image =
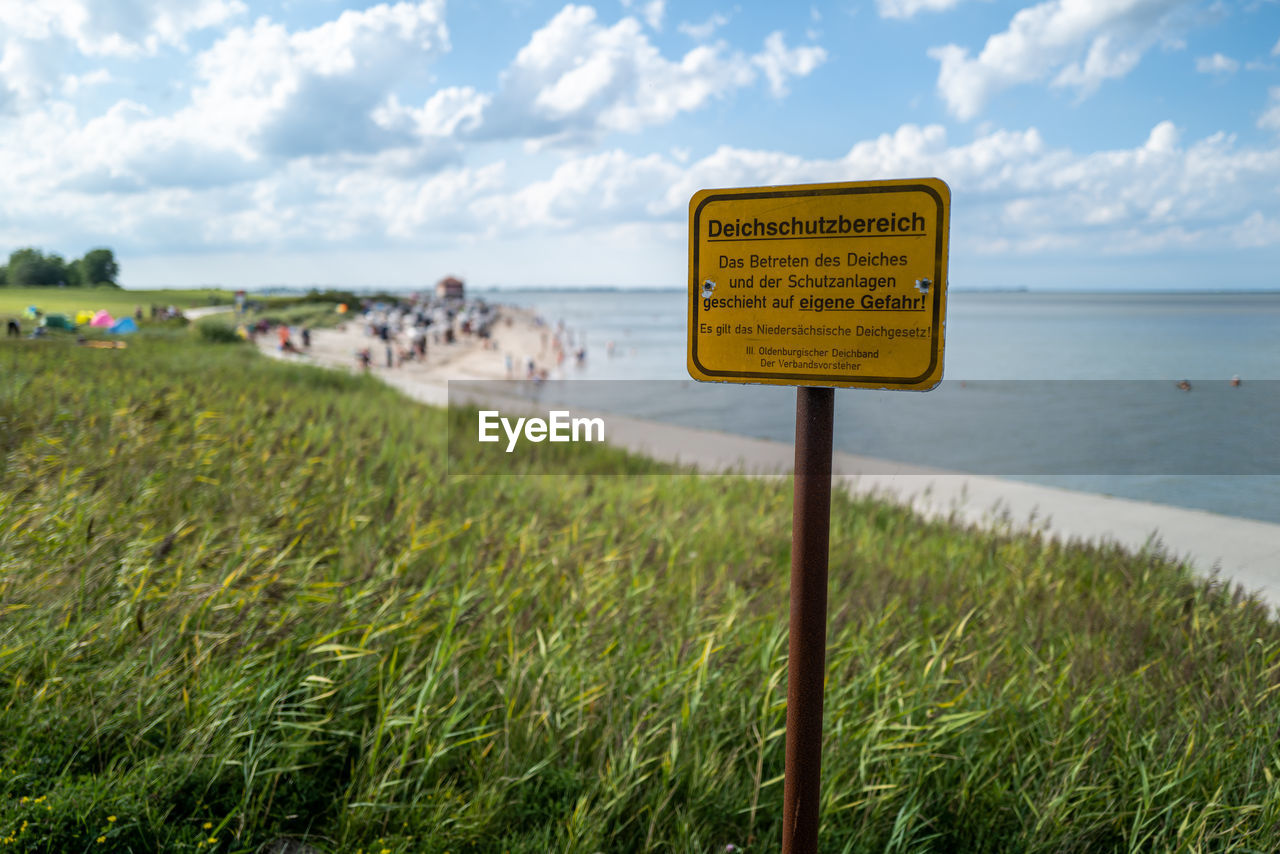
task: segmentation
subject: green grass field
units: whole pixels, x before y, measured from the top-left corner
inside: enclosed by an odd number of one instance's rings
[[[135,335],[126,351],[80,348],[68,338],[0,344],[0,848],[17,851],[460,852],[769,852],[778,850],[782,782],[790,493],[788,483],[682,475],[608,449],[591,449],[597,476],[545,475],[535,456],[517,473],[447,477],[444,436],[475,421],[410,404],[374,380],[265,360],[244,345],[202,343],[187,329]],[[1280,627],[1260,603],[1160,558],[925,522],[889,505],[834,496],[821,848],[824,852],[1278,851],[1280,845]]]
[[[137,307],[141,306],[148,317],[150,305],[166,306],[173,305],[182,309],[215,304],[229,304],[233,298],[233,292],[222,289],[165,290],[128,290],[105,287],[0,287],[0,320],[21,317],[29,305],[34,305],[46,314],[61,313],[73,317],[80,310],[96,311],[105,309],[114,316],[132,315]]]

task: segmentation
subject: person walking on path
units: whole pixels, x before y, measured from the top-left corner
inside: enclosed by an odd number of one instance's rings
[[[278,331],[281,352],[288,353],[299,353],[298,348],[292,343],[289,328],[287,324],[279,324]]]

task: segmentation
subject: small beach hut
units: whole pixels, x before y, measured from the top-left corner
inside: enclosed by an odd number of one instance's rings
[[[437,283],[435,291],[437,299],[463,299],[465,296],[465,286],[463,281],[453,276],[446,276]]]
[[[94,327],[109,328],[115,323],[115,319],[105,310],[100,310],[95,314],[89,324]]]
[[[126,316],[116,321],[107,331],[113,334],[130,334],[138,331],[138,326],[133,318]]]

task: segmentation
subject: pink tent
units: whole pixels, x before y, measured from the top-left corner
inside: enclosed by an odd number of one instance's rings
[[[94,316],[89,325],[95,327],[110,327],[116,322],[109,313],[105,310],[99,310]]]

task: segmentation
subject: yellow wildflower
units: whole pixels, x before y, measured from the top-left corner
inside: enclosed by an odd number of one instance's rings
[[[102,843],[106,841],[106,839],[105,834],[104,836],[100,836],[96,839],[98,843]]]
[[[110,823],[113,823],[117,821],[117,817],[113,815],[107,817],[107,821]]]
[[[212,826],[212,822],[207,821],[202,825],[203,829],[211,829],[213,825]]]

